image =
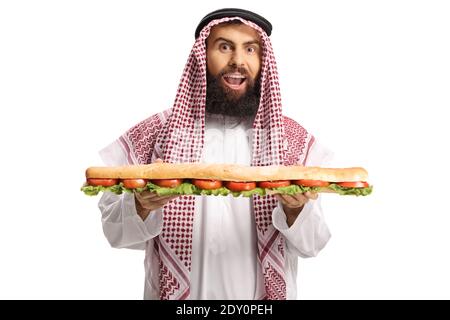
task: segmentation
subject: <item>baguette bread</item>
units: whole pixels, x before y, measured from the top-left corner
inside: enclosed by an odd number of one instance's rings
[[[295,180],[299,179],[320,180],[331,182],[339,182],[346,181],[350,182],[363,181],[367,181],[368,175],[366,170],[360,167],[344,168],[336,168],[306,167],[298,165],[292,166],[270,166],[256,167],[231,164],[214,164],[192,163],[173,164],[167,163],[154,163],[146,165],[137,165],[110,167],[91,167],[86,170],[86,178],[90,179],[94,178],[125,179],[202,179],[243,182],[246,181],[256,181]]]

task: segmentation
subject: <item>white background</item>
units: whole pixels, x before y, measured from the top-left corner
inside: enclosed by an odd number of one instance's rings
[[[2,1],[0,5],[0,86],[1,174],[3,182],[0,213],[0,299],[142,299],[144,277],[143,252],[110,248],[102,232],[97,199],[86,197],[79,190],[87,167],[102,164],[97,152],[139,121],[172,105],[183,67],[193,44],[195,26],[206,13],[222,7],[240,7],[253,10],[268,18],[274,26],[272,41],[278,62],[285,113],[298,121],[335,152],[338,166],[365,166],[375,187],[373,195],[359,198],[323,195],[325,215],[333,236],[326,248],[316,258],[299,260],[299,299],[413,299],[450,298],[450,217],[448,189],[449,137],[447,110],[450,106],[450,5],[445,1],[253,1],[162,1]]]

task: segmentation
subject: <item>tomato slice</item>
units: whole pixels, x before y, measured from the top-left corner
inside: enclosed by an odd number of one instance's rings
[[[99,178],[88,178],[87,181],[88,184],[92,186],[102,186],[106,187],[113,186],[117,184],[118,184],[118,179]]]
[[[279,180],[277,181],[268,181],[258,182],[258,186],[262,188],[271,188],[286,187],[292,184],[291,183],[289,180]]]
[[[252,190],[256,188],[256,182],[241,182],[227,181],[225,182],[224,183],[226,188],[230,190],[235,192],[242,191],[247,191]]]
[[[302,179],[298,180],[294,180],[293,183],[299,185],[307,187],[326,187],[330,185],[330,183],[326,181],[318,180],[311,180],[305,179]]]
[[[123,179],[122,182],[124,187],[128,189],[143,188],[147,185],[147,180],[143,179]]]
[[[341,182],[337,183],[337,185],[348,188],[364,188],[369,187],[369,184],[366,182],[362,181],[359,181],[355,182]]]
[[[211,190],[218,189],[222,187],[222,182],[218,180],[209,180],[197,179],[193,179],[192,182],[195,186],[201,189],[207,190]]]
[[[154,179],[156,180],[151,180],[151,182],[161,187],[172,188],[178,187],[178,186],[182,184],[183,180],[181,179]]]

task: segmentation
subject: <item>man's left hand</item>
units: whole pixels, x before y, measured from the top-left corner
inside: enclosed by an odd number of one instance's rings
[[[283,209],[286,215],[287,219],[287,223],[289,227],[293,224],[305,205],[310,199],[315,201],[318,197],[318,194],[313,192],[308,192],[304,193],[301,193],[293,195],[285,195],[277,194],[276,196],[278,200],[282,203]]]

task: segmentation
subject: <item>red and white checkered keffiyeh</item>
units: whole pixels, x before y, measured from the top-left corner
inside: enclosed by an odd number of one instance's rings
[[[128,157],[127,161],[131,164],[152,162],[158,157],[169,163],[200,162],[204,143],[206,90],[206,40],[213,26],[228,21],[237,19],[257,30],[261,37],[262,45],[261,96],[259,108],[253,126],[252,166],[304,164],[314,138],[296,122],[282,115],[281,99],[276,64],[269,37],[258,25],[238,17],[231,17],[211,21],[201,32],[195,43],[182,76],[173,108],[165,112],[151,117],[135,126],[123,135],[119,140]],[[164,205],[163,216],[164,223],[162,232],[155,240],[155,251],[159,257],[160,271],[160,299],[188,299],[190,292],[190,279],[193,225],[195,202],[194,196],[182,196]],[[254,196],[253,201],[258,241],[259,260],[263,269],[266,294],[260,299],[286,299],[284,238],[272,225],[272,212],[278,202],[274,196]]]

